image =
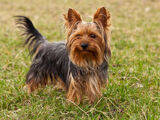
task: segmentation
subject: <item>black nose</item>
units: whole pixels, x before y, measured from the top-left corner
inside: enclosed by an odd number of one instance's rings
[[[84,49],[86,49],[88,47],[88,43],[81,43],[81,47]]]

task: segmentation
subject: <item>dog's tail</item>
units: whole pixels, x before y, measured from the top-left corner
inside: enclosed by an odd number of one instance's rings
[[[19,28],[23,31],[22,34],[24,36],[26,36],[26,41],[25,39],[24,45],[27,45],[31,56],[33,56],[42,44],[44,44],[46,41],[45,37],[41,35],[41,34],[34,26],[30,19],[24,16],[15,16],[16,20],[16,24],[18,27]]]

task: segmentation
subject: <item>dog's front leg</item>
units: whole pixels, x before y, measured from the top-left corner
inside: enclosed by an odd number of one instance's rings
[[[69,101],[76,102],[78,104],[81,102],[82,98],[82,89],[81,84],[77,81],[73,79],[73,76],[70,80],[70,83],[67,94],[67,98]]]

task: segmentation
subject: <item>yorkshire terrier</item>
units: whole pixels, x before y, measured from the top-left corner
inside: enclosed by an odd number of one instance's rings
[[[73,102],[80,103],[85,95],[88,99],[89,103],[92,103],[98,98],[102,95],[102,89],[106,84],[108,80],[108,67],[109,57],[111,56],[111,52],[109,43],[110,39],[110,15],[109,11],[102,7],[97,10],[93,17],[93,22],[83,22],[79,13],[78,13],[73,9],[69,9],[67,14],[64,15],[66,30],[67,28],[67,38],[66,42],[54,42],[52,43],[47,41],[45,37],[41,35],[41,34],[33,25],[30,19],[24,16],[16,16],[16,22],[19,28],[21,28],[24,32],[22,34],[26,36],[25,45],[28,45],[28,48],[33,59],[32,64],[29,71],[26,76],[26,83],[28,87],[28,92],[30,93],[41,86],[45,86],[51,82],[54,86],[59,85],[67,91],[67,99]]]

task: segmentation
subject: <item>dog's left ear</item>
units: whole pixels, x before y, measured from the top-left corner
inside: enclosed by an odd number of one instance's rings
[[[110,32],[109,26],[110,27],[111,26],[110,19],[110,14],[108,10],[104,7],[100,8],[95,12],[93,19],[93,23],[94,22],[103,27],[103,29],[106,34],[105,38],[106,37],[107,38],[106,45],[106,52],[109,57],[111,57],[110,41],[110,35],[111,37]]]
[[[108,29],[106,28],[110,27],[111,23],[110,25],[110,14],[108,10],[104,7],[100,8],[95,12],[93,19],[93,22],[95,22],[102,25],[104,29]]]
[[[68,12],[67,14],[64,14],[64,18],[66,21],[66,23],[65,24],[67,28],[71,28],[75,23],[79,22],[83,21],[82,20],[79,13],[76,12],[76,10],[70,8],[69,7]]]

